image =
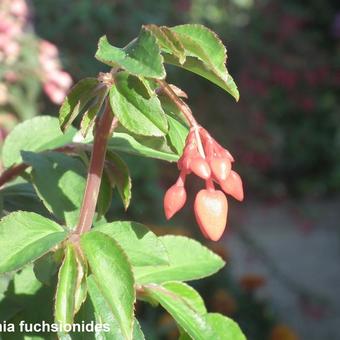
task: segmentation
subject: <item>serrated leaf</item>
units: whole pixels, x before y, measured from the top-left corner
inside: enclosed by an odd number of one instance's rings
[[[57,288],[55,302],[55,322],[59,324],[61,328],[61,334],[68,333],[63,331],[63,327],[67,324],[72,324],[75,312],[75,296],[77,285],[78,270],[78,266],[76,258],[76,251],[73,245],[69,244],[65,249],[65,256],[62,264],[59,271]]]
[[[67,235],[63,228],[56,223],[37,214],[29,212],[19,211],[8,215],[0,221],[0,273],[7,272],[18,269],[43,255],[56,245],[65,239]]]
[[[176,57],[169,53],[165,53],[164,56],[165,62],[181,67],[199,75],[209,80],[222,88],[228,92],[237,100],[239,99],[239,93],[236,85],[233,79],[230,75],[225,65],[227,59],[227,55],[225,47],[215,33],[202,25],[187,24],[171,27],[171,31],[176,33],[178,38],[185,49],[186,59],[182,65]]]
[[[74,298],[75,304],[74,310],[75,314],[78,313],[78,312],[85,301],[87,296],[87,283],[88,269],[88,265],[86,260],[81,253],[82,252],[77,251],[76,253],[77,269],[78,274],[77,276],[76,285],[76,289]]]
[[[159,237],[168,252],[169,258],[169,265],[141,267],[135,267],[134,269],[135,279],[138,284],[154,283],[160,283],[173,280],[186,281],[198,279],[212,275],[224,266],[224,261],[217,255],[196,241],[182,236],[175,236],[169,235],[167,236]]]
[[[54,117],[46,116],[38,116],[17,125],[6,138],[2,151],[3,162],[6,168],[14,164],[22,162],[21,151],[28,151],[39,152],[56,148],[72,142],[72,140],[76,132],[76,131],[72,126],[64,135],[60,129],[58,119]]]
[[[99,339],[105,340],[109,340],[113,339],[118,340],[122,340],[126,339],[123,336],[118,323],[109,306],[109,305],[102,294],[95,280],[92,275],[87,278],[89,294],[95,310],[97,318],[97,322],[103,325],[106,324],[109,328],[109,332],[100,332],[101,338]],[[133,335],[132,340],[143,340],[144,336],[140,328],[139,322],[135,318],[134,322]]]
[[[213,329],[217,336],[213,339],[220,340],[246,340],[246,338],[242,331],[236,322],[229,318],[223,315],[216,313],[210,313],[206,315],[206,320]]]
[[[169,259],[167,252],[163,244],[155,234],[142,224],[134,222],[122,221],[113,222],[100,225],[93,230],[99,231],[108,235],[114,239],[122,248],[127,255],[132,266],[142,266],[162,264],[167,264]]]
[[[95,96],[95,91],[100,83],[96,78],[86,78],[81,80],[76,84],[72,87],[70,91],[66,97],[59,111],[59,121],[61,129],[64,131],[71,125],[74,120],[78,115],[84,108],[89,101]]]
[[[133,308],[135,300],[134,280],[131,268],[126,255],[118,244],[110,237],[100,232],[93,231],[84,234],[81,238],[80,244],[82,249],[89,264],[93,275],[98,286],[109,306],[119,325],[123,335],[127,339],[132,339],[133,319]]]
[[[164,79],[166,75],[160,50],[155,37],[149,31],[142,29],[138,37],[132,41],[124,48],[118,48],[111,45],[108,41],[106,36],[101,37],[98,44],[98,49],[95,55],[96,59],[112,67],[120,67],[137,76],[141,76]]]
[[[96,116],[101,110],[106,97],[107,97],[109,90],[107,86],[104,86],[97,91],[96,90],[96,95],[92,100],[89,107],[87,109],[84,113],[80,125],[82,135],[85,137],[92,126],[95,120]]]
[[[112,151],[108,150],[106,156],[107,163],[105,167],[107,175],[110,179],[111,183],[116,187],[121,198],[124,206],[125,210],[127,209],[130,203],[131,197],[131,190],[132,186],[131,179],[128,167],[122,158]]]
[[[204,316],[206,310],[202,308],[201,303],[197,303],[198,292],[194,293],[194,289],[185,284],[178,282],[170,282],[160,285],[150,284],[144,287],[144,291],[152,298],[158,301],[172,316],[176,321],[180,327],[184,329],[193,339],[198,340],[215,339],[215,334],[213,330],[207,322]],[[195,308],[200,308],[200,312]]]
[[[159,26],[151,24],[149,25],[143,26],[148,30],[152,32],[156,38],[158,43],[162,50],[168,53],[172,54],[178,59],[180,64],[184,64],[186,56],[184,48],[176,33],[172,31],[166,26]]]
[[[152,137],[143,137],[142,139],[138,139],[126,133],[118,132],[114,132],[108,143],[109,150],[119,151],[140,156],[158,159],[167,161],[172,162],[176,162],[180,157],[171,150],[163,150],[162,143],[164,143],[164,140],[162,140],[156,145],[145,144],[145,140]]]
[[[31,174],[34,186],[38,195],[42,200],[47,209],[62,221],[64,221],[69,228],[74,228],[77,222],[86,184],[86,170],[83,164],[80,160],[67,155],[55,152],[50,152],[42,154],[37,154],[29,152],[22,152],[24,161],[32,166],[32,170]]]
[[[119,72],[115,77],[115,84],[111,87],[109,95],[111,108],[114,114],[122,125],[128,130],[139,135],[148,136],[164,136],[168,129],[167,122],[165,115],[159,100],[155,93],[150,94],[144,83],[137,77],[125,72]]]

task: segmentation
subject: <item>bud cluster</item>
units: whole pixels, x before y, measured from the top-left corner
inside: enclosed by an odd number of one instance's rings
[[[166,218],[169,219],[177,213],[185,204],[187,197],[185,187],[186,176],[192,173],[204,180],[206,188],[199,191],[196,196],[194,204],[194,211],[197,222],[204,236],[209,239],[216,241],[220,239],[225,229],[227,220],[228,208],[228,203],[225,193],[242,202],[244,196],[242,181],[240,177],[232,168],[232,164],[234,160],[233,156],[225,149],[201,126],[196,126],[191,128],[187,138],[183,154],[178,162],[178,167],[180,171],[179,177],[175,184],[168,189],[164,198],[164,207]],[[215,190],[215,184],[219,185],[222,190]]]

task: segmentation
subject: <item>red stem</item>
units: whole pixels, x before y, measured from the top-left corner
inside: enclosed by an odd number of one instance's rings
[[[198,124],[193,115],[191,110],[185,102],[179,98],[170,86],[163,80],[157,80],[157,81],[166,95],[173,101],[178,108],[185,116],[189,123],[191,127],[196,127],[199,125]]]
[[[15,165],[8,169],[7,169],[1,174],[0,179],[0,188],[6,183],[12,180],[18,176],[22,171],[26,170],[29,166],[29,165],[24,163],[20,163],[20,164]]]
[[[107,147],[107,141],[113,129],[112,126],[116,124],[116,121],[111,111],[110,105],[107,106],[103,114],[100,118],[96,127],[92,152],[89,167],[86,186],[78,224],[76,231],[77,234],[81,234],[89,231],[92,225],[94,215],[97,202],[104,165]]]

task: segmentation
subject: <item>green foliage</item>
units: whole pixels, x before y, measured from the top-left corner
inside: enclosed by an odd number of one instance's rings
[[[180,327],[186,331],[193,339],[203,340],[210,339],[215,339],[215,332],[206,321],[204,315],[204,307],[202,307],[199,295],[192,288],[181,282],[171,282],[160,285],[148,285],[145,289],[147,294],[160,303],[174,318]],[[199,307],[198,311],[195,307]]]
[[[134,270],[136,282],[141,284],[154,283],[161,283],[171,280],[186,281],[198,279],[214,274],[216,272],[224,266],[224,261],[217,255],[196,241],[182,236],[175,236],[170,235],[161,237],[160,239],[164,245],[169,257],[169,264],[160,266],[136,267]]]
[[[233,79],[228,72],[225,65],[227,58],[226,49],[215,33],[201,25],[188,25],[182,25],[173,27],[170,29],[174,32],[184,48],[186,57],[184,64],[172,57],[172,53],[167,57],[165,55],[165,61],[178,66],[182,67],[207,79],[219,86],[228,92],[237,100],[239,99],[239,93]]]
[[[123,49],[114,47],[110,44],[105,36],[99,40],[98,49],[95,57],[100,61],[113,67],[122,67],[130,73],[137,76],[143,76],[161,79],[165,78],[166,73],[163,64],[163,59],[160,53],[160,50],[155,38],[149,31],[142,29],[137,39],[134,40]]]
[[[114,239],[124,251],[128,257],[129,261],[133,267],[139,267],[155,265],[169,265],[168,253],[163,243],[155,234],[142,224],[134,222],[117,221],[105,224],[101,224],[93,229],[104,233]]]
[[[106,166],[107,176],[108,176],[112,186],[116,187],[124,205],[126,210],[129,206],[131,198],[131,191],[132,185],[128,167],[124,161],[121,157],[115,153],[111,151],[107,151],[107,162]]]
[[[110,94],[110,104],[114,113],[124,127],[130,131],[139,135],[148,136],[164,136],[168,130],[167,121],[162,108],[160,102],[155,93],[150,93],[145,83],[142,82],[139,78],[129,74],[126,72],[120,72],[115,78],[115,84],[111,87]]]
[[[37,193],[43,202],[47,209],[63,222],[71,229],[75,226],[78,218],[86,182],[85,178],[86,170],[81,161],[72,157],[55,152],[51,152],[43,154],[37,154],[29,152],[22,152],[24,161],[32,166],[31,178]]]
[[[131,339],[132,335],[133,319],[133,308],[135,300],[134,280],[131,266],[125,254],[117,243],[110,237],[98,231],[93,231],[82,236],[81,245],[95,279],[104,297],[118,322],[121,332],[126,339]]]
[[[85,78],[78,82],[70,91],[65,99],[59,111],[59,121],[62,131],[64,131],[71,125],[74,120],[82,111],[89,102],[96,94],[96,89],[98,89],[99,81],[95,78]]]
[[[13,273],[14,281],[27,274],[28,287],[18,288],[14,295],[29,292],[33,300],[42,294],[51,300],[51,291],[55,292],[54,308],[45,315],[50,320],[54,309],[54,319],[61,327],[79,320],[95,321],[109,326],[108,330],[85,335],[89,340],[112,339],[140,340],[145,338],[135,315],[134,308],[137,299],[163,306],[175,319],[183,336],[199,339],[220,339],[226,327],[235,338],[243,339],[237,326],[221,316],[209,315],[199,293],[182,281],[196,280],[213,274],[224,266],[224,260],[196,241],[180,236],[168,236],[158,237],[144,225],[134,222],[122,221],[106,222],[113,194],[116,188],[126,210],[130,206],[132,187],[129,167],[116,151],[169,161],[177,161],[182,154],[189,128],[187,120],[171,99],[167,98],[158,81],[165,78],[164,59],[174,58],[176,64],[197,73],[219,85],[238,99],[237,89],[225,66],[226,50],[215,34],[202,26],[176,26],[171,28],[149,25],[143,26],[137,38],[123,48],[112,47],[104,36],[100,40],[95,58],[114,68],[109,73],[102,73],[96,78],[87,78],[78,82],[66,97],[59,111],[59,119],[48,117],[38,117],[21,124],[8,136],[3,150],[4,162],[10,178],[21,175],[26,183],[18,182],[1,190],[5,216],[8,211],[8,197],[15,194],[25,202],[32,200],[31,206],[34,211],[40,199],[45,209],[39,208],[47,218],[32,212],[19,211],[7,215],[0,222],[0,274],[18,270],[35,262],[20,273]],[[17,321],[33,308],[29,303],[26,309],[9,309],[5,318]],[[6,303],[11,303],[10,278],[4,279],[2,295]],[[64,340],[84,338],[79,334],[61,329],[57,338]],[[80,134],[71,125],[81,113]],[[28,167],[17,174],[21,161]],[[87,181],[85,166],[89,166]],[[59,221],[65,228],[54,222]]]
[[[0,273],[8,272],[18,269],[34,260],[38,258],[65,239],[66,233],[63,228],[54,222],[39,215],[31,212],[18,211],[10,214],[2,219],[0,223]]]
[[[231,319],[220,314],[216,313],[208,313],[206,316],[206,320],[208,324],[212,327],[217,335],[215,339],[228,340],[246,340],[246,338],[237,324]]]
[[[22,151],[26,151],[39,152],[60,147],[71,142],[76,132],[75,128],[70,128],[68,132],[64,134],[60,131],[58,120],[57,118],[46,116],[41,116],[30,119],[18,125],[13,129],[8,137],[7,137],[2,150],[2,159],[6,168],[22,161],[21,154]]]
[[[78,284],[78,266],[76,258],[76,251],[73,245],[68,245],[65,249],[65,256],[62,264],[59,271],[55,302],[55,321],[63,327],[67,324],[72,324],[75,311],[75,297],[76,289]],[[60,333],[64,333],[63,331]]]
[[[166,144],[166,140],[157,138],[137,137],[130,134],[120,132],[114,132],[111,138],[108,143],[108,148],[111,150],[120,151],[135,155],[163,160],[173,162],[178,160],[179,156],[178,154],[173,152]]]

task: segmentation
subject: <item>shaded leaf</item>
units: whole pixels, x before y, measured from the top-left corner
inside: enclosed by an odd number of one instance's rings
[[[26,264],[31,262],[46,253],[53,247],[65,239],[67,235],[63,228],[56,223],[37,214],[29,212],[20,211],[9,214],[0,221],[0,273],[12,271],[20,268]]]
[[[62,261],[63,253],[63,249],[58,249],[57,251],[53,251],[46,254],[41,257],[34,262],[34,273],[37,279],[41,282],[46,285],[51,285],[54,277],[57,272]]]
[[[179,156],[170,150],[163,150],[163,146],[164,140],[162,140],[156,145],[145,145],[144,142],[147,137],[145,137],[142,139],[138,139],[126,133],[118,132],[114,132],[111,138],[108,143],[109,150],[119,151],[140,156],[154,158],[171,162],[175,162],[178,160]]]
[[[111,183],[116,187],[124,205],[125,209],[127,209],[130,203],[131,197],[131,190],[132,186],[131,179],[128,167],[122,158],[112,151],[108,150],[106,156],[107,161],[106,166],[106,171],[107,175],[110,179]]]
[[[92,126],[95,120],[96,116],[101,110],[106,97],[109,91],[108,87],[106,86],[102,86],[97,92],[96,90],[96,95],[92,100],[89,107],[87,109],[84,113],[80,125],[82,135],[85,137]]]
[[[103,174],[101,180],[100,187],[96,208],[98,215],[97,220],[104,216],[109,209],[111,205],[113,191],[112,193],[112,185],[109,177],[106,171],[103,171]]]
[[[100,83],[96,78],[86,78],[81,80],[76,84],[72,88],[66,97],[59,111],[59,121],[61,129],[64,131],[71,125],[74,120],[78,115],[84,108],[89,101],[95,96],[95,91]]]
[[[68,227],[73,228],[77,222],[86,184],[86,170],[82,162],[78,159],[56,152],[52,152],[41,154],[37,154],[29,152],[22,152],[24,161],[33,167],[31,174],[34,186],[38,195],[42,200],[47,209],[62,221],[65,221]]]

